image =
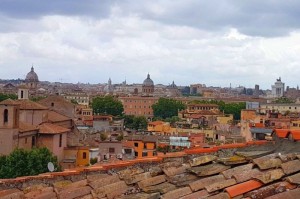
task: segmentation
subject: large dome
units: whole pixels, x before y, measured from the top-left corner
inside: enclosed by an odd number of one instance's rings
[[[38,78],[37,74],[34,72],[34,68],[32,67],[31,66],[31,70],[26,76],[26,77],[25,81],[28,82],[38,82],[39,81]]]
[[[150,75],[148,74],[146,79],[144,80],[143,85],[144,86],[154,86],[154,84],[152,80],[151,78],[150,80]]]

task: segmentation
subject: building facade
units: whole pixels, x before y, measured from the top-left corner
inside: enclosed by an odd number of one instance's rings
[[[274,85],[272,85],[272,97],[279,98],[279,97],[283,97],[284,93],[284,89],[285,85],[281,80],[280,76],[279,79],[278,78]]]
[[[135,96],[132,96],[128,97],[119,97],[118,99],[122,102],[124,110],[125,115],[146,116],[144,117],[152,118],[153,116],[153,112],[152,105],[158,102],[158,98],[157,97]]]

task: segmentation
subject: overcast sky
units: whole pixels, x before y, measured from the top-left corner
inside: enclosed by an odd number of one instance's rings
[[[240,86],[253,87],[257,84],[266,89],[271,87],[279,76],[289,87],[295,87],[299,84],[300,64],[300,1],[294,0],[187,0],[98,0],[53,0],[49,1],[31,0],[0,0],[0,79],[8,79],[25,78],[32,64],[41,81],[52,81],[94,83],[105,83],[110,76],[113,83],[121,83],[126,77],[127,83],[142,83],[149,72],[154,83],[170,84],[174,80],[177,85],[188,85],[194,83],[203,83],[209,86]]]

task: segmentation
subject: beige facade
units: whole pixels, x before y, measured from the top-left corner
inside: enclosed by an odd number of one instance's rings
[[[0,103],[0,154],[7,155],[15,148],[18,146],[18,134],[19,122],[18,117],[16,117],[19,113],[19,105],[12,100],[8,99],[9,100],[5,100]]]
[[[72,119],[69,118],[53,111],[49,111],[48,108],[26,99],[13,101],[15,100],[8,99],[1,102],[0,105],[0,155],[8,155],[16,148],[28,149],[29,150],[35,147],[46,147],[57,157],[60,162],[64,157],[64,149],[67,145],[67,135],[73,128]]]
[[[282,104],[271,103],[267,104],[261,104],[260,107],[260,112],[262,113],[266,113],[270,111],[279,112],[277,113],[286,114],[288,112],[295,112],[299,113],[300,111],[300,104]]]

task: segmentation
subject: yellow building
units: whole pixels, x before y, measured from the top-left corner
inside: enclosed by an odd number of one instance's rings
[[[159,121],[155,121],[153,122],[149,122],[148,125],[147,130],[153,132],[161,133],[162,134],[166,134],[170,133],[171,128],[169,123],[167,122]]]
[[[228,124],[233,121],[233,115],[232,114],[228,114],[228,115],[221,116],[217,116],[217,120],[219,124]]]
[[[87,147],[69,147],[64,149],[64,159],[61,164],[64,169],[69,168],[73,168],[79,166],[84,166],[89,165],[90,161],[89,152],[89,148]]]
[[[295,120],[297,121],[291,121],[291,123],[290,128],[293,129],[300,129],[300,120]]]

